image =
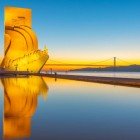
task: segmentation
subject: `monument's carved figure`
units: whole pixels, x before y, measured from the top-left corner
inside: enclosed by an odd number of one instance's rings
[[[4,43],[4,51],[5,55],[3,60],[2,63],[2,67],[6,69],[6,70],[19,71],[39,72],[49,58],[47,50],[42,51],[38,49],[38,41],[36,36],[32,29],[31,16],[31,11],[30,9],[22,8],[10,7],[6,7],[5,9],[5,13],[4,17],[5,17],[4,21],[5,26]]]

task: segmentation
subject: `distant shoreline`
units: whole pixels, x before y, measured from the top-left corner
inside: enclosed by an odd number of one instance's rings
[[[87,72],[85,71],[90,72],[90,71],[93,72],[140,72],[140,65],[131,65],[127,66],[119,66],[115,67],[111,66],[112,67],[98,68],[92,68],[90,67],[78,69],[70,70],[70,72],[76,71],[74,72],[78,71],[79,73],[80,71],[84,72],[82,71]]]
[[[98,72],[96,73],[101,72],[111,73],[109,72],[113,73],[117,72],[126,73],[130,72],[131,73],[136,73],[134,72],[140,73],[140,71],[96,71],[88,70],[90,71],[86,70],[73,70],[71,71],[71,70],[67,72],[96,72],[94,73]],[[62,72],[66,72],[64,71],[59,71]]]
[[[108,84],[112,85],[127,86],[132,87],[136,87],[140,88],[140,79],[130,78],[126,78],[110,77],[106,77],[90,76],[86,76],[76,75],[72,75],[56,74],[58,75],[54,74],[38,74],[38,76],[41,75],[45,77],[49,77],[57,79],[57,78],[60,79],[74,80],[78,81],[98,83]]]

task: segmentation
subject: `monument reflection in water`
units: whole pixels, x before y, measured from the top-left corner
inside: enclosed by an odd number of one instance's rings
[[[21,138],[30,137],[31,133],[31,124],[32,116],[33,116],[35,112],[37,107],[38,97],[39,95],[43,95],[41,96],[46,99],[47,97],[48,88],[46,84],[42,78],[40,77],[31,77],[27,78],[6,78],[2,79],[2,83],[4,87],[4,111],[3,128],[4,138]]]

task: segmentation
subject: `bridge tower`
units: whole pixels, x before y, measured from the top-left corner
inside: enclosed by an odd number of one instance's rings
[[[114,71],[115,71],[116,65],[116,57],[113,58],[114,67]]]

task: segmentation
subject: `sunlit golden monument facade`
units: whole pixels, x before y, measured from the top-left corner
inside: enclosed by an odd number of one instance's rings
[[[36,36],[32,28],[31,9],[21,8],[11,7],[7,7],[5,8],[4,23],[5,28],[4,41],[4,58],[2,62],[2,66],[5,70],[12,71],[21,71],[38,72],[40,71],[48,59],[49,58],[47,49],[46,49],[43,51],[39,50],[38,47],[38,41]]]

